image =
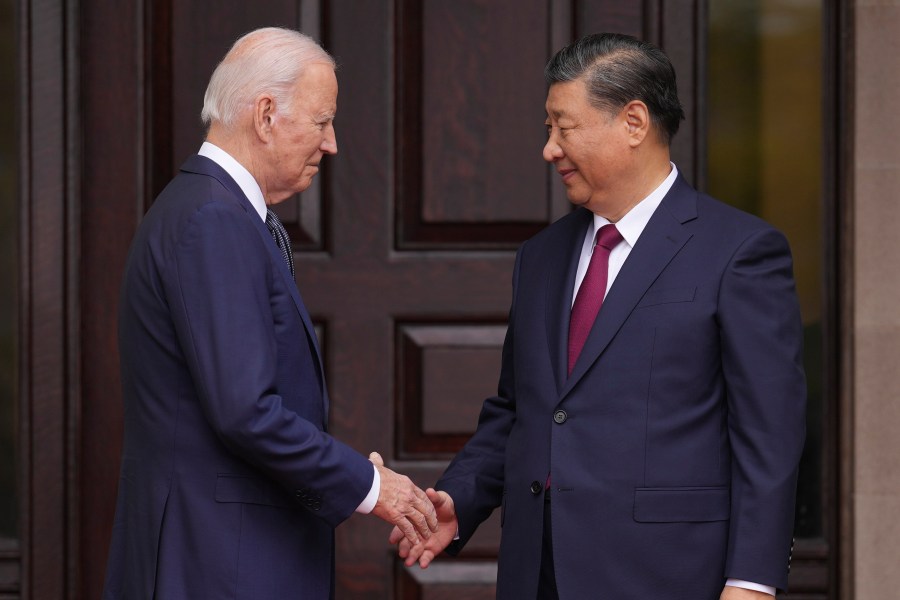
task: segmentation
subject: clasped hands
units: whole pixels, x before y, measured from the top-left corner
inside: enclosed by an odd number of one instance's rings
[[[423,492],[407,477],[385,467],[382,457],[375,451],[368,458],[379,471],[381,486],[378,499],[371,513],[394,525],[388,541],[398,546],[398,553],[408,567],[418,562],[423,569],[452,542],[458,531],[458,523],[452,499],[447,493],[430,488]]]

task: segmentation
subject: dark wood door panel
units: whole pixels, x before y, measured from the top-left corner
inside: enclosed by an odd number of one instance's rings
[[[490,382],[495,380],[499,372],[502,345],[506,330],[504,323],[454,323],[402,322],[397,324],[396,357],[396,453],[399,458],[424,460],[433,457],[452,457],[474,432],[483,399],[492,393]]]
[[[539,158],[546,138],[543,107],[546,94],[542,66],[561,42],[559,32],[570,28],[571,10],[560,10],[545,0],[483,2],[475,0],[452,2],[400,0],[395,4],[394,101],[396,184],[396,247],[407,250],[492,248],[512,249],[569,209],[559,193],[551,193],[551,172]]]
[[[544,142],[543,109],[545,90],[541,68],[549,50],[549,3],[541,0],[486,2],[471,0],[452,2],[402,0],[396,4],[395,97],[397,188],[397,244],[399,248],[483,247],[510,248],[545,225],[553,214],[547,199],[549,172],[539,161],[539,152]]]

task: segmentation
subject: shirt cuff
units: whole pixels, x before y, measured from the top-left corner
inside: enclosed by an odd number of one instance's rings
[[[754,583],[736,579],[728,579],[726,582],[726,586],[736,587],[766,593],[774,596],[776,595],[776,591],[775,587]]]
[[[374,475],[372,486],[366,497],[358,507],[355,512],[365,514],[369,514],[374,508],[378,499],[380,491],[380,475],[375,465],[373,465]]]

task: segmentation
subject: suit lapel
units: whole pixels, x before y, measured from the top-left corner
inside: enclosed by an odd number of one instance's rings
[[[253,218],[252,220],[258,231],[266,242],[265,246],[269,252],[270,256],[277,265],[277,269],[290,293],[305,328],[313,343],[317,359],[321,368],[322,361],[313,324],[301,296],[295,280],[291,274],[280,249],[273,241],[272,235],[268,228],[261,219]],[[256,216],[255,208],[249,207],[253,212],[252,216]]]
[[[273,241],[271,233],[241,189],[231,176],[219,165],[206,157],[195,155],[187,160],[181,169],[185,171],[210,176],[214,178],[224,186],[238,199],[242,206],[248,213],[258,232],[264,239],[264,245],[267,249],[291,295],[307,334],[312,342],[318,364],[318,370],[322,386],[325,405],[326,423],[329,407],[329,402],[324,375],[322,358],[313,324],[303,302],[295,281],[285,261],[281,251]]]
[[[260,218],[251,204],[248,209],[252,211],[253,221],[259,233],[265,240],[270,256],[277,265],[277,269],[291,295],[307,334],[312,343],[318,365],[318,370],[323,391],[324,411],[324,421],[323,426],[327,429],[328,416],[330,408],[330,403],[324,374],[322,358],[313,324],[300,294],[299,290],[286,262],[281,250],[273,241],[272,235],[268,228]],[[249,205],[249,201],[242,197],[240,198]]]
[[[573,216],[571,226],[564,229],[552,256],[548,260],[546,319],[548,350],[556,378],[557,391],[561,390],[566,382],[568,366],[567,361],[568,331],[575,277],[585,236],[593,221],[593,215],[589,210],[581,209]]]
[[[561,398],[569,393],[603,352],[649,288],[693,234],[683,225],[696,217],[696,193],[680,176],[652,216],[616,278],[605,300],[571,375],[566,381],[561,392]]]

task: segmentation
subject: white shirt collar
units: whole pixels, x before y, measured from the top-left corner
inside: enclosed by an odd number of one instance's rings
[[[229,154],[214,144],[205,141],[197,154],[208,158],[220,166],[234,179],[264,222],[266,218],[267,208],[260,186],[248,170]]]
[[[677,167],[670,162],[671,172],[662,183],[645,198],[636,205],[616,223],[616,228],[630,247],[634,246],[655,211],[676,180],[678,173]],[[593,240],[596,233],[603,226],[610,223],[607,219],[595,214],[590,239]]]

